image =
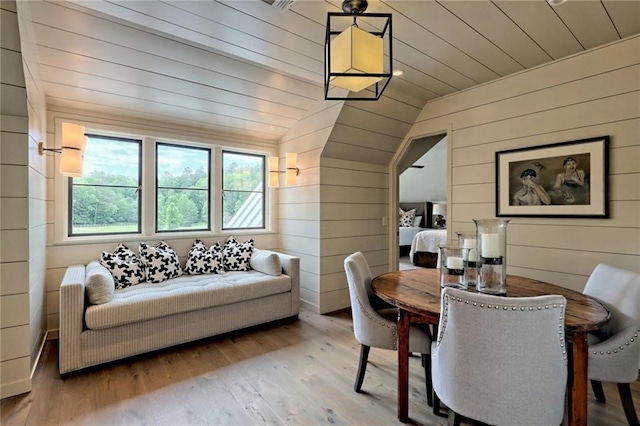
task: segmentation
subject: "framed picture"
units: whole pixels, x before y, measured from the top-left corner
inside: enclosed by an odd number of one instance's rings
[[[608,156],[609,136],[593,138],[496,152],[496,215],[516,217],[577,217],[608,218]]]

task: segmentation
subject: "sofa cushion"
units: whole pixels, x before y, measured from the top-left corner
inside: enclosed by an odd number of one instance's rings
[[[146,281],[149,283],[159,283],[178,276],[182,275],[182,269],[176,252],[165,242],[161,241],[155,248],[144,242],[139,243],[139,248],[140,258],[144,266],[146,274]]]
[[[90,304],[99,304],[106,303],[112,300],[115,290],[115,284],[114,279],[110,272],[97,261],[92,261],[86,266],[85,273],[85,287]]]
[[[99,305],[90,305],[85,311],[85,320],[87,327],[94,330],[107,328],[161,317],[178,313],[191,311],[284,293],[291,291],[291,279],[288,275],[275,276],[267,275],[257,271],[238,272],[234,271],[219,275],[214,274],[202,275],[185,275],[156,284],[145,283],[115,291],[113,301]]]
[[[199,274],[220,273],[224,273],[224,262],[222,248],[218,241],[209,248],[200,240],[196,239],[189,251],[188,256],[184,270],[184,274],[194,275]]]
[[[120,243],[113,253],[106,252],[102,252],[100,264],[109,270],[113,277],[117,289],[123,288],[137,284],[146,280],[145,279],[144,266],[136,254],[125,245]]]
[[[232,236],[230,236],[224,245],[223,250],[225,270],[228,271],[247,271],[251,270],[250,261],[251,255],[254,248],[254,240],[250,239],[244,242],[239,242]]]
[[[277,276],[282,275],[282,267],[280,258],[276,252],[261,250],[254,248],[250,260],[250,265],[252,269],[267,274]]]

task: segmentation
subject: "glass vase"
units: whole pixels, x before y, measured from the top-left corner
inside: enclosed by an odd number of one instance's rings
[[[457,232],[459,247],[469,249],[463,253],[464,278],[468,287],[475,287],[477,282],[477,272],[476,268],[477,258],[477,242],[475,233],[467,232]]]
[[[477,259],[476,266],[477,282],[476,287],[477,291],[490,294],[506,294],[506,269],[507,265],[506,258],[507,225],[510,219],[473,219],[476,225],[476,237]]]
[[[464,276],[464,265],[463,258],[468,249],[457,246],[449,245],[439,246],[441,262],[440,269],[440,281],[441,287],[453,287],[463,289],[467,289],[467,285]]]

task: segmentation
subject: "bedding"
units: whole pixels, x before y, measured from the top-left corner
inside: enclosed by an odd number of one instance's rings
[[[417,227],[399,227],[399,246],[411,246],[412,242],[415,235],[420,232],[425,231],[425,228]]]
[[[446,229],[426,229],[419,232],[414,235],[411,245],[411,248],[409,256],[412,263],[414,262],[414,254],[418,252],[427,252],[434,253],[439,255],[439,245],[443,245],[447,243],[447,233]],[[439,266],[439,260],[437,264]]]

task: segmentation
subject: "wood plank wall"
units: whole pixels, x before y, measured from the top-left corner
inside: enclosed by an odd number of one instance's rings
[[[1,226],[2,256],[1,260],[0,297],[2,315],[0,329],[1,362],[0,367],[0,398],[25,392],[31,390],[31,374],[36,363],[46,330],[45,315],[45,292],[44,275],[46,228],[46,159],[38,155],[37,147],[39,141],[46,141],[46,112],[44,95],[41,89],[38,66],[35,60],[30,22],[17,10],[25,6],[11,1],[3,1],[0,10],[2,25],[2,120],[2,160],[0,165],[2,180],[1,199],[2,203]]]
[[[597,264],[602,262],[640,272],[640,77],[640,37],[634,36],[626,39],[427,103],[405,141],[424,135],[450,129],[449,142],[451,146],[451,174],[448,224],[454,232],[475,229],[471,218],[495,218],[495,171],[494,156],[496,151],[610,135],[610,219],[582,219],[516,218],[508,226],[508,272],[546,281],[579,291],[583,290],[586,280]]]

